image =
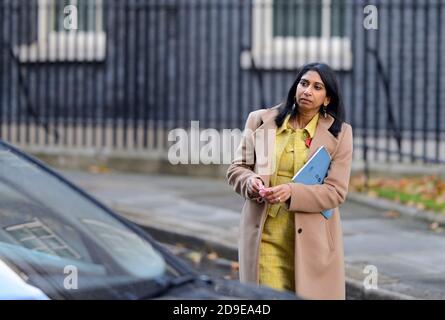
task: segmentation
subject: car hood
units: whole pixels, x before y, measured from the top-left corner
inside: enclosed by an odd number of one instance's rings
[[[33,286],[28,284],[4,262],[0,259],[0,300],[48,300],[49,298],[39,289]]]

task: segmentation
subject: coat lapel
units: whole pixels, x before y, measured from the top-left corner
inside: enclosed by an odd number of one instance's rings
[[[329,115],[325,119],[324,116],[320,115],[315,133],[311,143],[306,161],[314,154],[319,147],[325,146],[331,156],[334,152],[337,146],[338,142],[337,138],[334,137],[329,131],[329,129],[333,123],[335,119]]]
[[[275,107],[268,110],[262,114],[261,119],[263,122],[253,133],[253,139],[255,151],[255,172],[259,174],[264,182],[265,186],[269,186],[270,180],[275,168],[275,139],[277,127],[275,123],[275,118],[278,113],[278,108]]]

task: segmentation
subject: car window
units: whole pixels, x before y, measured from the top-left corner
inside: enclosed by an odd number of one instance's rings
[[[88,297],[105,298],[127,298],[114,291],[113,287],[159,278],[167,272],[167,266],[161,254],[155,250],[150,243],[93,202],[86,198],[55,176],[50,174],[33,163],[17,155],[6,147],[0,147],[0,259],[10,266],[32,285],[40,289],[51,298],[86,298],[81,292],[88,292]],[[126,290],[126,295],[132,290]]]

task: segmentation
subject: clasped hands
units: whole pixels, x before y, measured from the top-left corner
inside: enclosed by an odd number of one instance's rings
[[[274,204],[285,202],[290,198],[291,194],[291,188],[289,184],[283,184],[272,187],[266,188],[263,183],[262,180],[256,177],[254,177],[250,179],[249,178],[247,187],[249,195],[253,198],[261,197],[269,203]]]

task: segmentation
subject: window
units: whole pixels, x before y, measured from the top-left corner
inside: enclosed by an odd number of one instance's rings
[[[65,32],[67,31],[64,25],[67,13],[65,11],[65,7],[67,11],[70,11],[68,6],[74,6],[77,10],[77,17],[78,21],[77,26],[77,30],[85,32],[99,32],[103,30],[102,8],[99,8],[99,1],[83,0],[59,0],[55,2],[51,12],[52,16],[51,21],[51,27],[52,31],[61,32]]]
[[[99,61],[104,60],[106,47],[106,38],[104,30],[103,4],[103,0],[38,0],[38,6],[37,12],[38,22],[38,34],[37,41],[31,44],[23,45],[18,48],[18,56],[20,61],[25,62],[52,61]]]
[[[307,37],[314,36],[321,37],[321,24],[323,23],[322,16],[322,1],[320,0],[311,1],[311,2],[304,1],[274,0],[272,5],[273,15],[273,37]]]
[[[252,46],[251,51],[242,52],[241,62],[243,67],[250,68],[253,59],[257,67],[268,69],[294,69],[307,62],[314,61],[321,61],[329,63],[335,69],[342,69],[347,70],[351,68],[352,58],[350,39],[346,37],[345,31],[347,23],[347,9],[346,0],[253,0],[252,33]]]
[[[39,219],[34,219],[34,221],[5,228],[6,232],[20,244],[29,249],[68,258],[79,259],[80,255],[71,248],[48,227],[43,224]]]

